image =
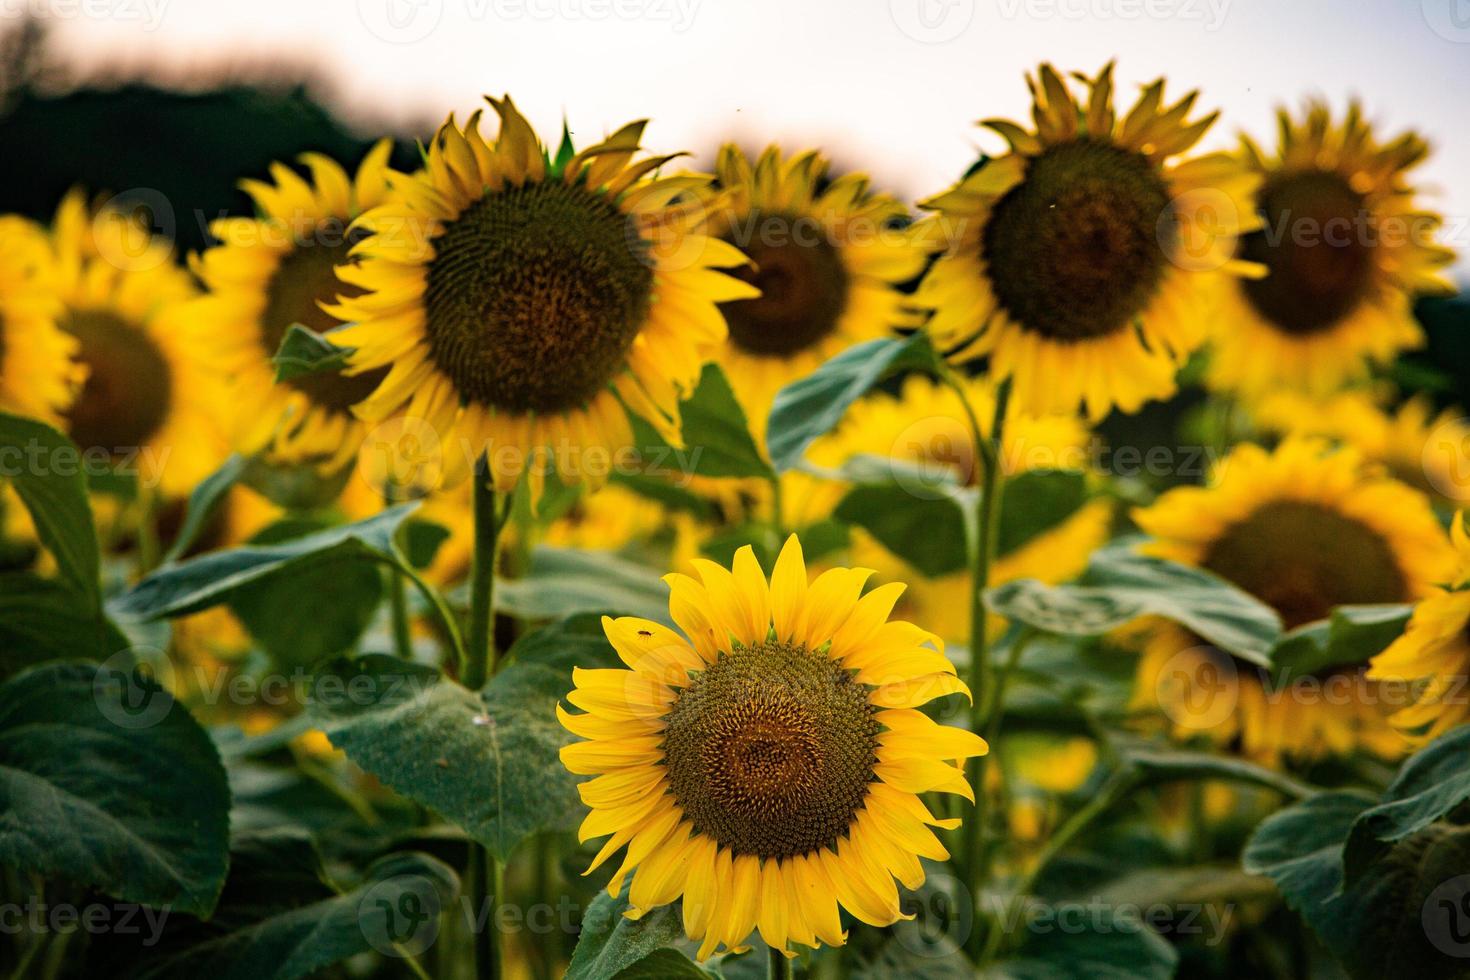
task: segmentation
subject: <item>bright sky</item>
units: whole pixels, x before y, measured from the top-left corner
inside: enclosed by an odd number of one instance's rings
[[[1163,74],[1177,94],[1199,86],[1202,106],[1225,109],[1206,146],[1229,146],[1241,128],[1274,142],[1273,108],[1317,94],[1340,106],[1353,94],[1388,128],[1419,127],[1436,149],[1420,176],[1433,192],[1428,200],[1448,216],[1447,238],[1470,253],[1470,137],[1464,135],[1470,79],[1470,0],[669,0],[251,0],[0,0],[0,17],[28,8],[50,11],[57,46],[82,61],[188,68],[217,58],[272,59],[285,55],[316,65],[339,85],[348,111],[408,120],[472,110],[483,92],[510,92],[535,125],[553,137],[565,115],[582,142],[634,118],[652,118],[645,142],[652,150],[692,149],[705,158],[722,139],[824,146],[846,167],[868,170],[878,184],[910,200],[941,189],[973,161],[977,149],[999,145],[971,124],[984,116],[1022,116],[1028,105],[1022,74],[1042,60],[1089,73],[1116,56],[1120,94]]]

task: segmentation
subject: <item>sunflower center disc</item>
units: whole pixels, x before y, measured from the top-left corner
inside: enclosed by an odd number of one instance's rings
[[[426,296],[426,329],[432,358],[439,369],[452,380],[462,400],[515,412],[558,412],[583,405],[616,375],[648,314],[654,277],[643,238],[630,234],[624,215],[605,196],[555,181],[492,192],[472,204],[433,240],[436,256],[429,265]]]
[[[269,282],[265,308],[260,318],[261,343],[268,357],[275,356],[289,327],[297,323],[320,335],[342,324],[318,306],[319,301],[332,302],[339,296],[353,297],[361,295],[364,290],[339,280],[334,267],[348,260],[348,251],[358,236],[335,245],[302,243],[284,257]],[[284,383],[304,393],[312,403],[337,412],[345,412],[371,395],[389,370],[383,368],[353,376],[327,372],[290,378]]]
[[[665,756],[672,792],[697,829],[736,853],[777,859],[832,846],[847,831],[872,779],[879,724],[864,687],[827,656],[784,644],[771,643],[734,649],[701,673],[681,692],[668,717]]]
[[[1268,182],[1257,198],[1266,226],[1242,239],[1242,257],[1268,266],[1269,275],[1244,282],[1245,293],[1258,312],[1287,333],[1307,336],[1330,328],[1359,305],[1367,295],[1373,282],[1373,248],[1366,222],[1365,200],[1337,173],[1307,172],[1284,176]]]
[[[109,311],[83,310],[73,312],[64,325],[79,341],[79,359],[88,370],[88,378],[67,415],[72,440],[82,449],[101,448],[117,455],[144,446],[163,426],[171,405],[172,385],[170,366],[162,351],[142,329],[133,327]]]
[[[982,247],[991,287],[1004,310],[1025,329],[1059,342],[1076,342],[1110,335],[1128,327],[1142,313],[1163,279],[1174,222],[1166,220],[1171,207],[1167,189],[1155,166],[1145,156],[1105,143],[1081,139],[1049,148],[1030,162],[1024,179],[996,202],[984,231]]]
[[[1206,553],[1202,565],[1275,608],[1288,629],[1326,617],[1335,605],[1390,603],[1408,600],[1406,582],[1386,541],[1374,530],[1317,504],[1295,501],[1277,501],[1263,506],[1225,531]]]
[[[836,249],[828,239],[828,232],[816,220],[791,214],[752,212],[726,235],[726,240],[742,249],[755,264],[730,271],[761,290],[760,297],[721,304],[732,341],[744,352],[759,356],[788,356],[807,349],[833,332],[845,307],[849,277]]]

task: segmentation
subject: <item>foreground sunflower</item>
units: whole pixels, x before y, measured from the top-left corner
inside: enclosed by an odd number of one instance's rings
[[[318,154],[304,154],[309,180],[282,163],[271,166],[274,184],[250,179],[240,184],[256,203],[259,218],[225,218],[210,224],[211,234],[222,243],[197,256],[190,265],[209,293],[192,304],[192,312],[207,333],[207,346],[219,371],[231,380],[233,441],[241,451],[252,454],[268,449],[273,462],[316,464],[325,470],[338,470],[359,450],[366,426],[351,413],[351,407],[372,394],[386,368],[350,377],[332,373],[304,375],[277,384],[273,360],[289,327],[296,323],[321,335],[341,324],[320,305],[360,292],[338,277],[335,267],[350,263],[349,250],[359,235],[347,230],[360,213],[381,203],[386,193],[386,163],[392,144],[384,139],[371,149],[351,179],[335,161]]]
[[[1223,153],[1170,162],[1193,146],[1213,123],[1215,114],[1188,121],[1197,92],[1165,106],[1162,79],[1150,84],[1124,119],[1115,119],[1110,64],[1094,79],[1082,79],[1089,92],[1084,106],[1050,65],[1042,65],[1038,79],[1027,79],[1034,98],[1035,132],[1003,119],[982,123],[1008,140],[1010,153],[979,165],[950,190],[920,204],[939,213],[925,223],[925,236],[949,246],[923,279],[914,299],[931,314],[927,327],[945,353],[958,362],[988,356],[992,375],[1013,378],[1018,407],[1036,414],[1085,408],[1089,417],[1100,417],[1115,406],[1126,412],[1173,392],[1175,368],[1202,342],[1220,274],[1253,274],[1254,268],[1231,257],[1237,234],[1255,225],[1249,198],[1258,179]]]
[[[363,292],[327,308],[347,324],[333,339],[353,349],[348,374],[388,371],[378,388],[354,410],[370,423],[400,412],[424,421],[446,442],[450,465],[472,464],[484,454],[496,489],[509,492],[527,469],[533,482],[545,477],[538,455],[548,451],[565,480],[598,486],[606,478],[608,457],[633,441],[625,406],[677,441],[679,396],[692,390],[708,355],[726,336],[717,303],[755,296],[752,286],[714,270],[746,262],[739,250],[701,233],[699,204],[681,198],[708,183],[703,176],[648,178],[669,156],[633,161],[645,123],[629,124],[604,142],[553,160],[509,98],[489,101],[501,119],[498,138],[487,143],[478,132],[478,112],[462,129],[450,117],[428,147],[425,170],[413,178],[394,179],[387,200],[354,222],[372,236],[351,247],[360,264],[338,267],[337,276]]]
[[[56,326],[60,305],[47,280],[52,271],[45,233],[39,226],[17,215],[0,216],[0,410],[19,413],[55,423],[74,397],[81,377],[75,360],[77,341]]]
[[[954,389],[925,377],[907,377],[896,396],[879,392],[855,404],[835,431],[812,448],[811,459],[834,468],[862,453],[913,465],[931,476],[946,475],[970,489],[979,486],[983,464],[971,436],[964,407]],[[1084,569],[1089,555],[1108,538],[1113,508],[1107,499],[1086,500],[1069,515],[1023,539],[1002,535],[1002,549],[991,569],[991,585],[1028,577],[1054,584],[1074,577]],[[963,640],[970,634],[970,571],[966,569],[928,579],[862,531],[854,531],[854,558],[877,569],[880,579],[911,582],[902,612],[949,640]],[[1036,416],[1017,412],[1006,424],[1000,446],[1001,465],[1008,479],[1032,470],[1086,470],[1091,434],[1076,415]],[[985,428],[994,415],[995,389],[987,379],[964,381],[965,397]]]
[[[851,172],[827,181],[829,162],[815,150],[784,158],[779,146],[768,147],[753,164],[737,146],[725,144],[719,152],[716,169],[720,193],[707,230],[747,254],[751,263],[735,272],[759,289],[759,296],[722,304],[730,335],[717,356],[758,435],[763,430],[776,392],[849,346],[884,335],[906,319],[896,285],[920,273],[926,257],[911,233],[898,225],[908,216],[905,207],[890,195],[870,192],[866,175]]]
[[[1438,587],[1416,606],[1405,632],[1371,662],[1367,676],[1384,683],[1417,685],[1415,701],[1394,714],[1390,722],[1416,743],[1428,742],[1470,718],[1470,693],[1466,689],[1466,678],[1470,671],[1470,536],[1466,532],[1462,514],[1457,514],[1450,534],[1457,554],[1457,567],[1447,586]]]
[[[106,208],[93,212],[78,191],[65,197],[55,218],[51,240],[54,283],[63,306],[58,323],[75,341],[85,380],[74,402],[62,414],[68,433],[82,451],[103,450],[117,465],[133,471],[141,488],[169,497],[185,496],[224,459],[225,452],[220,426],[225,413],[219,381],[207,364],[197,326],[183,314],[185,302],[198,295],[187,273],[174,263],[170,244],[152,237],[130,217]]]
[[[1220,462],[1208,487],[1175,488],[1133,517],[1152,538],[1150,553],[1211,571],[1275,609],[1287,630],[1324,618],[1338,605],[1406,603],[1421,598],[1448,573],[1453,553],[1425,495],[1363,463],[1361,456],[1350,448],[1332,451],[1320,440],[1293,437],[1272,452],[1244,444]],[[1274,681],[1262,668],[1212,648],[1179,626],[1163,625],[1148,642],[1139,669],[1137,699],[1142,705],[1157,699],[1180,736],[1200,734],[1272,765],[1287,757],[1306,760],[1362,748],[1384,757],[1399,754],[1405,744],[1386,722],[1393,696],[1362,675],[1361,664],[1330,668],[1316,675]]]
[[[1470,428],[1460,410],[1446,409],[1436,413],[1430,399],[1420,394],[1393,408],[1386,406],[1385,392],[1362,389],[1341,391],[1323,399],[1288,390],[1278,390],[1261,398],[1251,411],[1256,422],[1268,431],[1327,437],[1359,450],[1367,460],[1384,465],[1393,476],[1439,500],[1462,504],[1470,501],[1470,481],[1462,466],[1470,439]]]
[[[1387,143],[1380,143],[1354,103],[1341,123],[1334,126],[1326,105],[1311,104],[1302,120],[1280,111],[1277,156],[1269,158],[1251,139],[1243,138],[1240,160],[1263,179],[1253,204],[1263,215],[1264,227],[1240,239],[1240,258],[1266,266],[1268,275],[1242,282],[1229,292],[1217,327],[1209,377],[1213,386],[1255,397],[1284,385],[1322,394],[1365,372],[1368,362],[1390,360],[1397,352],[1422,342],[1410,304],[1415,293],[1454,291],[1439,271],[1453,259],[1453,252],[1434,243],[1442,218],[1419,209],[1405,174],[1427,156],[1428,146],[1416,134],[1406,133]]]
[[[887,584],[861,596],[866,569],[830,569],[809,583],[800,545],[794,535],[785,543],[768,583],[749,546],[736,553],[732,571],[706,560],[695,563],[702,581],[670,574],[670,612],[685,636],[651,621],[604,618],[606,634],[629,670],[576,670],[568,700],[585,714],[557,713],[565,727],[585,740],[562,748],[561,759],[574,774],[597,776],[578,788],[591,811],[578,832],[582,841],[611,834],[588,872],[626,845],[627,852],[608,889],[615,895],[632,872],[629,900],[635,917],[683,896],[683,921],[703,960],[718,948],[740,949],[755,929],[773,949],[844,943],[838,907],[879,928],[902,918],[894,878],[914,889],[925,879],[920,859],[946,860],[947,852],[928,827],[955,828],[959,820],[938,820],[916,794],[940,790],[974,799],[958,762],[988,751],[979,736],[934,722],[916,708],[937,697],[968,690],[943,654],[939,638],[907,622],[887,620],[903,586]]]

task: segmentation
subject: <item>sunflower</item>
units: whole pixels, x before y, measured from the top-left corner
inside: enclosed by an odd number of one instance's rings
[[[1470,699],[1464,682],[1470,670],[1470,536],[1466,533],[1462,514],[1456,515],[1450,535],[1457,555],[1457,567],[1447,587],[1439,587],[1417,604],[1405,632],[1370,662],[1368,676],[1381,682],[1417,685],[1414,702],[1392,715],[1390,722],[1416,742],[1428,742],[1470,718]]]
[[[726,372],[759,438],[777,390],[805,375],[848,346],[884,335],[910,318],[894,285],[917,276],[926,258],[911,232],[901,227],[908,210],[890,195],[870,192],[866,175],[850,173],[827,180],[828,161],[815,150],[784,159],[779,147],[769,146],[753,164],[739,148],[730,143],[720,149],[716,168],[720,192],[707,231],[745,252],[751,262],[735,273],[758,288],[761,295],[722,304],[730,335],[716,357]]]
[[[1420,598],[1448,573],[1453,553],[1425,495],[1367,465],[1351,448],[1333,451],[1321,441],[1297,436],[1272,451],[1244,444],[1219,463],[1209,487],[1176,488],[1134,515],[1139,526],[1154,538],[1147,548],[1151,553],[1213,572],[1272,607],[1288,630],[1325,618],[1339,605],[1400,603]],[[1144,705],[1156,697],[1179,735],[1204,734],[1251,757],[1274,764],[1286,756],[1304,760],[1363,748],[1385,757],[1399,753],[1404,743],[1385,722],[1392,695],[1362,675],[1361,665],[1346,665],[1315,675],[1272,679],[1264,669],[1216,650],[1182,628],[1166,624],[1148,642],[1140,665],[1137,698]]]
[[[234,406],[232,440],[241,451],[252,454],[266,449],[273,462],[319,464],[323,470],[337,470],[355,455],[365,436],[365,425],[351,413],[351,407],[369,396],[387,372],[383,368],[349,378],[333,372],[299,376],[277,384],[273,360],[290,325],[298,324],[321,335],[341,324],[320,305],[359,291],[338,277],[335,267],[350,262],[349,251],[360,235],[347,229],[360,213],[381,203],[386,193],[386,165],[392,142],[384,140],[373,146],[351,179],[337,162],[313,152],[302,156],[309,180],[279,162],[270,168],[274,183],[245,179],[240,186],[254,199],[260,218],[222,218],[209,227],[220,243],[191,260],[191,267],[209,292],[192,304],[193,315],[207,332],[208,347],[219,371],[230,379]]]
[[[1257,424],[1269,431],[1326,437],[1357,449],[1367,460],[1384,465],[1393,476],[1437,499],[1462,504],[1470,500],[1470,481],[1463,464],[1470,441],[1470,428],[1460,411],[1449,409],[1436,413],[1428,396],[1416,395],[1394,408],[1386,407],[1384,392],[1366,389],[1347,389],[1321,399],[1288,390],[1279,390],[1261,398],[1251,411]]]
[[[47,280],[52,271],[45,233],[39,226],[19,216],[0,216],[0,410],[29,415],[54,424],[74,398],[82,376],[74,360],[78,342],[56,326],[60,305]]]
[[[1433,243],[1442,218],[1419,209],[1405,174],[1426,157],[1428,145],[1412,132],[1380,144],[1355,103],[1340,125],[1334,125],[1327,106],[1314,102],[1300,121],[1280,111],[1277,156],[1269,159],[1252,140],[1243,137],[1240,161],[1263,178],[1254,205],[1264,218],[1264,227],[1240,239],[1240,258],[1265,265],[1270,274],[1228,290],[1223,313],[1219,318],[1209,376],[1212,386],[1254,397],[1283,385],[1322,394],[1365,372],[1369,361],[1388,361],[1399,351],[1423,340],[1410,308],[1415,292],[1454,290],[1438,271],[1454,258],[1451,251]]]
[[[563,747],[560,758],[573,773],[598,777],[578,787],[591,812],[579,830],[582,841],[611,834],[588,872],[626,845],[628,850],[608,889],[615,895],[632,871],[629,899],[634,917],[683,896],[684,927],[704,959],[721,946],[739,950],[756,928],[768,945],[794,956],[788,945],[842,945],[839,904],[861,921],[882,927],[902,918],[894,878],[914,889],[925,879],[920,859],[945,860],[948,854],[928,826],[957,827],[934,816],[916,794],[937,790],[973,798],[958,761],[987,752],[982,738],[938,724],[916,708],[936,697],[969,690],[956,676],[936,636],[907,622],[887,620],[903,586],[886,584],[860,597],[868,570],[831,568],[809,583],[800,545],[793,535],[782,550],[768,583],[749,546],[736,553],[732,571],[706,560],[696,563],[702,582],[680,574],[669,575],[671,616],[686,635],[638,618],[603,619],[606,634],[629,670],[575,670],[570,702],[585,714],[557,710],[563,725],[585,740]]]
[[[914,465],[933,475],[947,474],[969,488],[979,486],[981,461],[974,446],[963,405],[953,389],[923,376],[906,378],[897,396],[877,393],[855,404],[832,434],[812,448],[811,459],[834,468],[862,453]],[[1089,555],[1107,539],[1113,508],[1106,499],[1088,500],[1069,515],[1001,552],[991,570],[992,585],[1025,577],[1054,583],[1073,578],[1084,569]],[[910,581],[904,614],[925,623],[946,639],[958,641],[969,636],[971,576],[967,569],[928,579],[865,533],[854,532],[854,558],[877,569],[881,579]],[[1033,470],[1084,470],[1091,435],[1076,415],[1036,416],[1018,413],[1008,420],[1002,439],[1000,462],[1008,478]],[[977,379],[965,382],[966,397],[985,427],[992,417],[995,397],[993,382]]]
[[[108,207],[92,212],[80,191],[66,195],[55,217],[51,240],[54,283],[63,305],[58,324],[77,342],[77,357],[86,377],[75,400],[62,414],[71,439],[86,453],[105,452],[116,466],[134,471],[140,486],[168,498],[185,495],[224,459],[225,449],[220,426],[225,414],[217,379],[206,363],[199,333],[187,317],[185,303],[197,295],[189,275],[174,263],[171,245],[152,236],[132,218]]]
[[[509,492],[527,470],[533,496],[539,496],[547,453],[566,481],[602,485],[613,453],[631,445],[633,436],[625,409],[638,413],[677,443],[679,397],[695,387],[704,361],[726,334],[717,303],[754,296],[754,287],[713,269],[747,261],[738,250],[701,232],[700,204],[689,192],[708,185],[704,176],[647,177],[672,157],[660,156],[633,162],[645,123],[631,123],[600,144],[552,159],[509,98],[489,101],[501,119],[498,137],[489,144],[479,134],[479,112],[461,129],[450,116],[428,147],[425,170],[412,178],[392,179],[388,201],[362,215],[353,225],[372,234],[350,249],[360,264],[338,267],[338,277],[363,292],[327,308],[347,324],[333,338],[351,348],[349,375],[390,369],[375,391],[353,410],[369,422],[405,411],[445,439],[453,473],[485,456],[495,488]]]
[[[920,205],[939,213],[923,222],[925,238],[949,246],[925,276],[914,299],[918,306],[932,312],[927,328],[948,356],[960,362],[987,355],[993,376],[1012,378],[1019,407],[1036,414],[1075,410],[1080,402],[1093,419],[1116,407],[1128,412],[1172,392],[1177,364],[1202,342],[1221,273],[1252,274],[1254,268],[1231,257],[1237,233],[1254,226],[1249,200],[1257,179],[1223,153],[1170,163],[1170,158],[1188,151],[1214,122],[1215,114],[1189,122],[1196,92],[1166,107],[1162,80],[1152,83],[1122,121],[1114,118],[1111,64],[1092,81],[1079,76],[1088,90],[1085,106],[1077,101],[1060,74],[1043,64],[1037,80],[1028,78],[1034,101],[1035,132],[1004,119],[984,122],[1008,141],[1011,152],[977,166],[954,187]]]

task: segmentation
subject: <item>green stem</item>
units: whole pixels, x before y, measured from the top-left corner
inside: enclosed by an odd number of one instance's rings
[[[400,570],[393,568],[390,572],[390,611],[395,652],[400,659],[411,660],[413,653],[413,644],[411,632],[411,623],[406,591],[406,578]]]
[[[793,960],[785,956],[777,949],[768,947],[768,977],[772,980],[791,980],[794,976]]]
[[[471,574],[471,604],[465,662],[461,680],[469,690],[478,692],[496,672],[498,663],[494,626],[494,587],[501,532],[510,512],[514,496],[498,494],[492,483],[486,458],[482,456],[475,466],[473,495],[474,543]],[[495,906],[503,897],[504,868],[481,844],[471,843],[468,874],[474,916],[484,924],[475,935],[476,977],[493,979],[501,976],[500,935],[495,925]]]
[[[1012,903],[1024,903],[1040,874],[1067,845],[1135,787],[1137,780],[1130,771],[1120,771],[1108,780],[1086,805],[1074,812],[1047,841],[1027,871],[1020,877],[1012,894]],[[983,971],[999,950],[1004,937],[1003,929],[993,928],[987,934],[984,947],[977,962],[977,969]]]
[[[772,527],[776,538],[775,547],[778,551],[783,543],[787,533],[786,528],[784,509],[784,497],[780,474],[774,474],[769,480],[772,492]]]
[[[977,734],[983,732],[988,721],[1002,706],[994,682],[994,667],[991,662],[987,593],[991,568],[996,558],[1001,495],[1004,479],[1001,443],[1009,398],[1009,381],[1003,381],[996,390],[993,420],[987,435],[967,396],[962,380],[946,367],[942,378],[958,397],[967,419],[972,440],[983,465],[980,492],[976,498],[971,547],[971,600],[970,685],[972,697],[971,727]],[[988,825],[991,820],[986,793],[987,755],[971,760],[968,770],[976,801],[975,812],[965,828],[964,851],[971,893],[978,899],[988,881]],[[972,935],[972,944],[978,945],[982,931],[977,929]],[[998,932],[998,926],[992,923],[986,932]]]

